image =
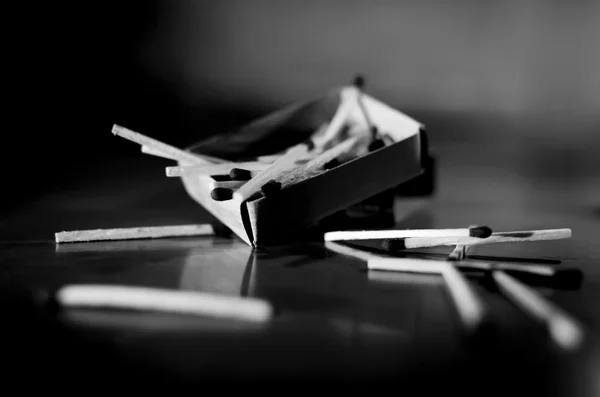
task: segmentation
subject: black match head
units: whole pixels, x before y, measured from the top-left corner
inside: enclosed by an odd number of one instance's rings
[[[211,192],[211,198],[216,201],[226,201],[232,199],[233,194],[233,190],[228,188],[225,188],[220,187],[213,189]]]
[[[382,148],[385,147],[385,143],[380,139],[375,139],[369,144],[368,148],[369,152],[372,152]]]
[[[472,226],[470,227],[469,228],[469,237],[485,238],[489,237],[492,233],[492,229],[486,226]]]
[[[405,250],[406,248],[404,239],[400,238],[401,239],[387,239],[382,242],[381,246],[383,250],[390,252],[395,252]]]
[[[304,140],[304,144],[307,146],[307,150],[310,151],[314,150],[316,146],[313,140],[309,138],[305,142]]]
[[[357,88],[361,90],[364,88],[365,84],[365,80],[364,76],[359,74],[360,75],[355,76],[354,80],[353,81],[353,85]]]
[[[261,187],[261,191],[264,197],[269,198],[269,197],[273,197],[278,193],[280,192],[282,188],[282,184],[281,183],[274,180],[270,180]]]
[[[252,175],[250,171],[248,170],[238,168],[235,168],[231,169],[230,174],[229,174],[232,180],[241,181],[246,181],[251,179]]]

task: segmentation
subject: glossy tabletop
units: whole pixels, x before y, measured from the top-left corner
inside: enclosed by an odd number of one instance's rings
[[[5,215],[0,225],[3,298],[5,343],[14,349],[13,368],[38,376],[54,372],[107,385],[117,379],[147,386],[161,383],[203,385],[210,380],[326,380],[340,387],[359,381],[390,380],[402,391],[414,386],[422,392],[437,389],[464,394],[534,392],[544,395],[592,395],[599,390],[600,284],[600,162],[592,155],[555,149],[536,150],[518,145],[445,142],[433,147],[438,163],[436,191],[432,197],[397,198],[395,205],[399,228],[452,228],[485,223],[496,231],[571,228],[574,236],[567,240],[474,247],[466,259],[574,266],[585,272],[580,288],[562,290],[536,285],[535,289],[580,320],[588,337],[582,350],[567,353],[554,345],[542,328],[474,273],[469,278],[492,314],[490,333],[475,339],[466,336],[440,276],[366,271],[362,260],[337,254],[316,242],[254,250],[237,238],[199,237],[84,243],[54,244],[55,231],[200,223],[212,221],[209,215],[187,196],[179,180],[163,176],[167,161],[140,154],[114,161],[65,187],[36,197]],[[73,309],[57,311],[36,306],[27,292],[51,290],[73,282],[144,286],[263,298],[275,307],[274,319],[264,325],[157,313]],[[409,251],[408,255],[444,260],[451,248]]]

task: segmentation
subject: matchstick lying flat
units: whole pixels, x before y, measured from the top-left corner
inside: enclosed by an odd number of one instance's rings
[[[273,310],[270,304],[263,300],[253,298],[219,295],[210,293],[183,291],[174,291],[162,289],[139,287],[104,285],[69,285],[60,289],[56,296],[57,301],[62,307],[93,308],[111,308],[131,310],[141,310],[214,317],[253,322],[266,322],[273,316]]]
[[[397,251],[406,249],[456,245],[468,245],[470,246],[483,244],[504,243],[513,243],[565,239],[571,237],[571,229],[550,229],[548,230],[541,230],[492,233],[488,238],[458,237],[447,237],[413,238],[389,239],[383,241],[382,246],[385,250],[392,251]]]
[[[100,229],[76,231],[66,231],[55,233],[55,237],[56,243],[97,241],[108,240],[124,240],[133,239],[156,238],[191,236],[211,236],[216,234],[211,224],[199,224],[197,225],[183,225],[171,226],[149,227],[123,228],[111,229]]]
[[[508,297],[513,303],[534,319],[540,322],[546,326],[551,337],[557,345],[566,350],[575,350],[583,343],[584,335],[583,329],[579,323],[568,314],[544,298],[529,287],[503,271],[496,270],[492,272],[492,276],[496,284],[502,293]]]
[[[372,230],[350,231],[337,231],[324,233],[325,241],[363,240],[386,239],[409,238],[424,238],[455,237],[464,237],[487,238],[492,234],[492,230],[486,226],[473,226],[468,228],[450,229],[422,229],[390,230]]]
[[[261,171],[267,168],[268,164],[257,162],[243,162],[237,163],[229,162],[231,163],[211,164],[199,165],[166,167],[166,176],[171,177],[178,177],[190,175],[228,175],[233,168],[242,168],[251,171]]]
[[[165,155],[182,162],[193,164],[208,164],[211,162],[206,159],[201,157],[166,144],[141,134],[115,124],[112,129],[112,133],[116,135],[152,149]]]

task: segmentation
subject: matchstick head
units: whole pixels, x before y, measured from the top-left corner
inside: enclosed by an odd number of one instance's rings
[[[399,239],[389,239],[383,240],[382,244],[381,245],[382,249],[389,252],[394,252],[401,251],[406,249],[405,241],[406,240],[401,238]]]
[[[282,184],[281,183],[274,180],[271,180],[265,184],[261,187],[261,191],[264,197],[268,198],[271,197],[275,196],[278,192],[280,192],[282,188]]]
[[[231,179],[239,181],[246,181],[251,179],[252,177],[251,171],[243,169],[238,168],[235,168],[231,169],[230,174]]]
[[[385,143],[380,139],[375,139],[369,144],[368,149],[368,151],[371,152],[382,148],[385,147]]]
[[[357,88],[361,90],[364,88],[365,84],[365,80],[364,76],[359,74],[360,75],[355,76],[354,80],[353,81],[353,85]]]
[[[233,191],[232,189],[219,187],[220,188],[216,188],[211,191],[211,198],[216,201],[226,201],[232,199],[233,195]]]
[[[469,229],[469,237],[485,238],[489,237],[492,233],[492,229],[486,226],[470,226]]]

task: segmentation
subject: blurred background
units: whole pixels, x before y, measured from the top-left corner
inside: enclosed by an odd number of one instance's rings
[[[261,0],[161,1],[133,2],[81,2],[70,4],[12,4],[4,15],[10,26],[7,39],[11,56],[4,60],[13,71],[4,75],[11,89],[3,161],[12,193],[3,195],[3,211],[36,195],[106,173],[117,159],[130,158],[132,167],[144,166],[138,147],[110,134],[114,122],[181,147],[291,103],[318,96],[331,88],[350,83],[357,72],[367,76],[367,92],[426,124],[433,146],[463,142],[497,148],[506,147],[518,148],[516,157],[547,153],[534,165],[573,179],[595,164],[600,142],[600,1],[538,1],[534,0],[484,1],[403,0],[399,1],[315,0],[293,1]]]

